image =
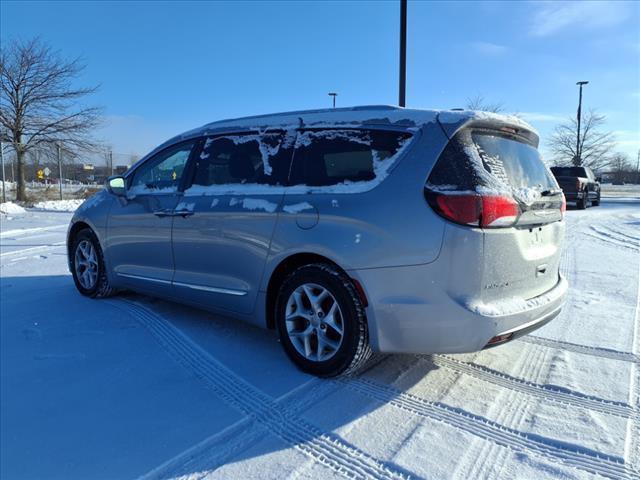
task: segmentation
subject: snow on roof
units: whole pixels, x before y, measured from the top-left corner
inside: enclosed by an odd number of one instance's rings
[[[446,123],[456,123],[469,120],[495,121],[511,124],[535,132],[531,126],[518,117],[481,111],[459,110],[433,110],[411,109],[387,105],[373,105],[342,108],[298,111],[261,115],[216,121],[207,124],[182,135],[187,136],[223,130],[248,129],[261,130],[267,128],[338,126],[383,125],[392,125],[409,128],[419,127],[427,123],[434,122],[437,118]]]
[[[185,139],[208,134],[251,130],[261,132],[267,129],[289,129],[303,127],[360,127],[364,125],[393,126],[409,129],[417,129],[428,123],[435,122],[437,118],[444,124],[461,124],[471,120],[486,121],[495,121],[525,129],[538,134],[531,126],[518,117],[480,111],[458,110],[437,110],[411,109],[388,105],[371,105],[340,108],[295,111],[260,115],[215,121],[183,133],[172,138],[152,151],[146,158],[168,145]]]

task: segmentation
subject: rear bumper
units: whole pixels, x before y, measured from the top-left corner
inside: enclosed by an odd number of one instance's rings
[[[454,298],[439,287],[437,277],[433,278],[429,273],[429,265],[397,268],[362,270],[352,272],[364,287],[369,303],[367,314],[371,346],[375,351],[393,353],[462,353],[476,351],[489,347],[489,342],[497,336],[508,335],[507,339],[499,343],[511,340],[543,326],[559,314],[565,301],[568,287],[566,280],[560,276],[555,286],[544,294],[525,301],[512,299],[485,304]]]

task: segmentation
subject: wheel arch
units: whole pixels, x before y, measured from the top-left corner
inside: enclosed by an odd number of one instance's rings
[[[323,255],[309,252],[298,252],[287,257],[280,261],[276,267],[271,272],[267,286],[265,305],[265,313],[266,327],[269,329],[275,329],[275,305],[279,289],[286,277],[295,270],[305,265],[317,263],[326,263],[333,266],[351,278],[360,296],[364,306],[367,306],[366,298],[363,290],[358,281],[350,276],[345,269],[340,266],[337,262]]]
[[[87,223],[81,220],[80,220],[73,223],[70,227],[67,236],[67,252],[69,264],[71,264],[72,251],[71,250],[73,246],[73,242],[76,235],[81,231],[85,229],[91,229],[95,235],[95,230]]]

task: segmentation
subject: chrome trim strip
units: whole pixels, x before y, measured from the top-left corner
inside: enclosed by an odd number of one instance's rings
[[[147,281],[184,287],[193,289],[195,290],[239,296],[243,296],[247,295],[247,291],[238,290],[204,286],[179,282],[173,282],[166,280],[153,278],[130,274],[117,273],[118,276]]]
[[[136,275],[119,273],[116,272],[117,275],[123,277],[131,278],[133,279],[144,280],[152,282],[164,284],[169,284],[169,285],[173,282],[166,280],[153,278]]]
[[[249,292],[245,291],[213,287],[177,282],[173,281],[173,285],[178,286],[189,288],[196,290],[225,294],[237,296],[245,296]]]

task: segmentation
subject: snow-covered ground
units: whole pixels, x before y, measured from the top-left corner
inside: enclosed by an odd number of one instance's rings
[[[288,361],[272,333],[165,301],[132,294],[95,302],[76,293],[66,266],[64,239],[71,213],[34,211],[0,218],[1,455],[0,478],[240,478],[244,479],[329,478],[601,478],[628,479],[640,477],[640,374],[638,301],[640,268],[640,198],[604,199],[600,207],[567,212],[568,236],[561,266],[570,283],[569,302],[560,316],[542,329],[504,346],[474,354],[423,356],[378,356],[358,378],[321,380],[300,373]]]
[[[53,211],[74,212],[84,201],[84,199],[69,199],[65,200],[51,200],[34,203],[33,208],[35,209],[49,211]]]

